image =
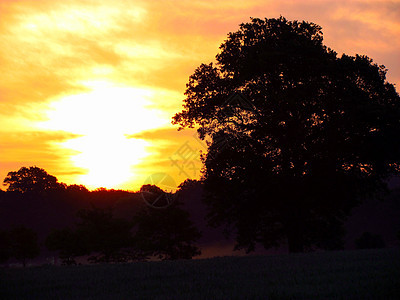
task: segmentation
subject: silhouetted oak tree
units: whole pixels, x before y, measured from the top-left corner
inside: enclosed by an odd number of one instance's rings
[[[56,177],[48,174],[44,169],[39,168],[35,166],[36,167],[23,167],[16,171],[9,172],[3,182],[3,185],[8,185],[7,192],[19,192],[23,193],[30,192],[40,192],[59,189],[64,187],[64,185],[58,182]]]
[[[215,226],[225,224],[236,233],[237,248],[246,248],[250,252],[258,241],[267,248],[287,241],[290,252],[298,252],[316,244],[330,234],[341,232],[331,227],[342,223],[349,210],[365,197],[376,195],[386,188],[386,179],[399,172],[400,146],[400,99],[393,85],[386,81],[386,69],[365,56],[339,56],[324,45],[321,27],[312,23],[286,20],[282,17],[278,19],[252,19],[250,23],[241,24],[237,32],[229,33],[227,40],[220,47],[221,51],[216,57],[216,64],[201,64],[190,77],[182,111],[174,116],[173,123],[183,128],[197,126],[200,138],[208,140],[208,153],[202,157],[204,165],[203,178],[207,195],[205,199],[210,209],[209,222]]]

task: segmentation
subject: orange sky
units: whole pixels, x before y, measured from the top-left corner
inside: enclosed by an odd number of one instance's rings
[[[84,184],[90,188],[103,187],[136,190],[156,173],[164,173],[173,178],[166,184],[172,188],[188,177],[199,178],[201,166],[198,153],[202,147],[193,136],[194,132],[189,130],[177,132],[170,122],[174,113],[180,111],[187,79],[199,64],[212,62],[228,32],[237,30],[239,23],[250,21],[249,17],[272,18],[282,15],[289,19],[307,20],[322,25],[326,44],[340,54],[366,54],[389,69],[388,78],[391,83],[400,84],[400,1],[324,1],[320,0],[302,1],[289,0],[271,1],[122,1],[53,1],[14,1],[0,0],[0,181],[11,171],[17,170],[21,167],[35,165],[43,168],[63,182]]]

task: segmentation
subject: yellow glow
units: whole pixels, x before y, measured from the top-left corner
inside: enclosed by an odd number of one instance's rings
[[[336,1],[316,0],[309,5],[291,0],[274,1],[256,0],[187,1],[103,0],[73,0],[65,1],[43,0],[0,0],[0,181],[4,179],[7,173],[23,166],[37,165],[67,184],[79,183],[94,187],[138,189],[152,174],[163,173],[170,175],[178,184],[187,178],[198,178],[201,167],[198,157],[198,148],[206,149],[193,138],[194,131],[178,131],[170,123],[172,116],[182,109],[183,92],[189,77],[200,64],[213,61],[220,45],[228,32],[236,31],[240,23],[249,21],[249,17],[271,18],[282,15],[289,19],[312,21],[322,26],[326,44],[338,52],[366,54],[388,67],[388,80],[400,86],[400,70],[397,57],[400,49],[400,25],[395,2],[391,0]],[[192,161],[181,160],[179,154],[186,144],[190,146],[190,153],[196,153],[196,168],[190,169]]]
[[[62,144],[65,147],[79,151],[79,154],[72,157],[72,163],[76,166],[85,169],[87,173],[78,178],[79,182],[90,188],[100,187],[115,188],[132,188],[132,183],[135,173],[134,166],[147,156],[146,147],[149,144],[142,140],[128,139],[120,133],[97,135],[90,135],[68,141]]]
[[[48,121],[40,123],[39,127],[50,130],[60,130],[80,135],[80,137],[60,143],[60,147],[73,150],[76,154],[71,157],[71,161],[74,166],[85,170],[85,174],[77,178],[78,182],[90,188],[102,187],[113,188],[129,188],[135,174],[134,167],[150,154],[145,150],[149,143],[143,140],[130,138],[127,136],[149,129],[163,126],[170,121],[162,117],[162,113],[154,109],[149,109],[154,91],[135,88],[116,86],[106,82],[86,82],[85,84],[91,91],[81,94],[64,97],[52,103],[47,113]]]
[[[90,29],[94,31],[101,31],[113,29],[115,24],[115,19],[121,16],[122,9],[125,18],[128,18],[137,22],[142,21],[144,16],[146,15],[146,11],[137,5],[128,7],[119,5],[115,2],[113,6],[107,5],[104,6],[100,5],[96,6],[80,4],[75,3],[75,6],[66,6],[56,3],[50,12],[37,12],[27,20],[21,23],[21,27],[33,31],[37,31],[40,27],[41,31],[47,26],[47,30],[54,31],[54,30],[68,32],[84,32]]]

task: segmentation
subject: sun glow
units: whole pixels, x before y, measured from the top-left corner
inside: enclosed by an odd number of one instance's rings
[[[146,130],[163,126],[169,121],[164,119],[161,112],[149,107],[154,93],[150,90],[127,87],[115,86],[106,82],[88,82],[84,84],[91,90],[86,93],[64,97],[51,103],[47,114],[48,120],[41,123],[40,127],[52,130],[61,130],[79,135],[79,137],[62,142],[57,146],[72,150],[74,154],[69,158],[74,166],[82,169],[82,174],[77,177],[77,182],[85,185],[90,188],[102,187],[113,188],[132,188],[132,184],[135,180],[135,167],[150,154],[145,149],[150,145],[146,141],[128,137],[131,135]]]

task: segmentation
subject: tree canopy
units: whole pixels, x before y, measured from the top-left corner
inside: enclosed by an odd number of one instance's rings
[[[59,183],[56,177],[49,174],[43,169],[35,166],[31,167],[23,167],[16,171],[9,172],[3,182],[3,185],[8,185],[7,191],[12,191],[24,193],[29,192],[40,192],[58,189],[64,186],[60,183]]]
[[[79,256],[85,255],[87,251],[87,246],[86,248],[87,241],[83,239],[83,237],[77,233],[77,231],[72,230],[69,228],[63,228],[65,229],[54,230],[48,235],[45,241],[46,248],[51,251],[55,251],[59,252],[59,257],[64,265],[72,265],[76,264],[75,258]]]
[[[63,264],[70,265],[76,263],[74,258],[88,254],[88,261],[93,263],[110,262],[125,262],[137,257],[133,252],[128,250],[132,245],[132,237],[131,230],[133,225],[128,220],[114,217],[112,208],[104,209],[93,207],[90,209],[81,209],[77,214],[80,220],[76,225],[74,229],[66,228],[52,231],[47,237],[45,243],[47,248],[51,251],[57,251]]]
[[[9,232],[11,253],[14,258],[22,262],[24,268],[28,259],[32,259],[36,257],[40,254],[40,249],[37,235],[32,229],[20,226],[13,229]]]
[[[364,232],[355,242],[357,250],[358,249],[372,249],[385,248],[385,243],[381,235],[370,233],[372,232]]]
[[[202,254],[195,243],[201,236],[200,232],[193,224],[188,213],[180,207],[181,203],[178,201],[168,202],[168,206],[163,206],[153,205],[155,201],[150,201],[150,204],[139,211],[133,218],[134,228],[134,245],[138,252],[142,252],[144,256],[154,256],[163,259],[190,259],[194,256]],[[154,199],[162,201],[162,197],[166,197],[166,193],[158,187],[153,185],[147,185],[142,187],[141,191],[151,191],[151,195]]]
[[[341,245],[335,240],[342,233],[341,226],[350,209],[366,197],[376,196],[386,189],[386,180],[399,172],[400,154],[400,98],[393,85],[386,81],[386,67],[377,65],[367,56],[341,56],[324,45],[321,27],[313,23],[293,21],[281,17],[277,19],[253,19],[248,23],[241,24],[239,30],[229,34],[216,57],[216,64],[201,64],[190,77],[186,89],[183,110],[174,116],[173,123],[180,125],[179,129],[196,127],[200,138],[210,140],[207,154],[202,156],[204,185],[207,193],[205,200],[210,209],[209,221],[213,226],[225,225],[236,234],[237,247],[252,251],[258,242],[267,248],[287,242],[291,252],[303,251],[305,247]]]
[[[77,225],[76,233],[84,243],[86,252],[88,254],[93,254],[88,260],[95,262],[119,262],[128,260],[127,255],[123,252],[124,248],[129,248],[132,244],[132,234],[131,236],[132,223],[124,219],[114,217],[112,209],[101,209],[94,207],[89,210],[82,210],[78,212],[78,216],[81,220]]]

